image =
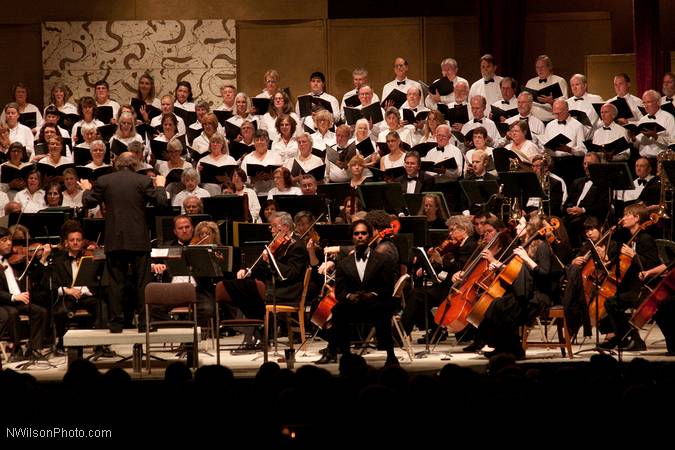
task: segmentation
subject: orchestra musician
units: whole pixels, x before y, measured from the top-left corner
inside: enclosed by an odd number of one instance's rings
[[[309,259],[305,243],[299,240],[294,231],[294,223],[289,213],[280,211],[273,213],[270,217],[270,227],[275,240],[267,247],[272,250],[278,267],[284,280],[278,278],[274,272],[267,250],[263,251],[260,262],[254,266],[247,268],[243,268],[237,272],[237,280],[224,280],[225,294],[224,300],[239,308],[247,318],[258,319],[263,319],[265,314],[265,303],[272,303],[272,296],[275,296],[277,305],[297,305],[301,298],[305,270],[308,266]],[[242,346],[242,350],[246,351],[258,348],[261,337],[248,334]],[[276,277],[273,289],[272,276]]]
[[[640,293],[643,282],[640,278],[640,273],[654,268],[660,265],[655,239],[647,232],[643,230],[643,223],[647,222],[649,215],[646,207],[637,203],[626,207],[621,223],[632,235],[632,245],[623,244],[620,251],[621,257],[629,261],[628,266],[618,283],[618,294],[605,300],[605,305],[609,324],[614,335],[604,343],[600,344],[601,348],[610,349],[618,346],[627,351],[642,351],[646,349],[646,344],[641,338],[637,329],[631,328],[625,315],[626,309],[638,306],[640,299]]]
[[[350,323],[366,321],[375,323],[378,349],[386,351],[387,355],[384,367],[400,365],[395,355],[392,336],[391,320],[394,310],[392,295],[395,279],[394,275],[396,267],[385,255],[370,249],[369,244],[374,232],[373,228],[367,221],[357,220],[351,224],[354,252],[337,261],[335,290],[337,303],[332,310],[333,334],[329,334],[329,343],[327,349],[316,363],[321,364],[336,363],[338,351],[343,355],[350,354]]]

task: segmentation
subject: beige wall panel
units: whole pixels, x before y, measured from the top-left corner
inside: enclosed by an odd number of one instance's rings
[[[369,80],[376,93],[381,96],[382,86],[393,79],[393,61],[398,56],[406,58],[409,63],[408,78],[419,79],[422,73],[423,61],[423,51],[421,35],[421,22],[419,18],[397,18],[399,19],[335,20],[329,22],[329,65],[331,73],[327,74],[329,86],[327,90],[340,99],[344,93],[353,88],[351,73],[356,66],[365,66],[369,72]]]
[[[324,22],[320,20],[297,23],[293,22],[263,23],[249,22],[237,22],[238,52],[238,89],[255,96],[263,89],[263,75],[268,68],[276,68],[280,74],[280,87],[290,87],[293,98],[308,91],[308,78],[310,73],[317,70],[325,73],[327,57]]]
[[[0,107],[10,100],[12,95],[11,86],[18,81],[22,81],[28,85],[30,89],[29,101],[41,107],[42,103],[42,68],[40,56],[41,45],[39,24],[29,24],[25,25],[4,26],[0,27],[0,53],[5,61],[12,63],[0,64]]]
[[[528,17],[527,21],[525,38],[523,82],[536,75],[534,70],[535,58],[540,54],[545,53],[549,55],[553,61],[555,73],[567,79],[573,74],[584,70],[584,55],[597,54],[606,54],[611,52],[611,23],[609,14],[604,12],[585,12],[581,13],[535,14]],[[598,90],[599,86],[595,86],[594,91]]]
[[[632,80],[635,80],[635,65],[634,54],[606,54],[604,55],[587,55],[585,59],[586,73],[589,83],[589,88],[591,92],[601,95],[605,99],[609,99],[616,95],[613,86],[613,77],[618,73],[627,73]],[[632,94],[637,95],[635,84],[632,84],[630,91]]]
[[[200,0],[137,0],[137,18],[141,19],[149,17],[156,19],[193,19],[197,18],[216,19],[225,17],[240,20],[321,19],[327,17],[327,1],[291,0]]]
[[[440,76],[440,61],[448,56],[456,59],[459,65],[459,75],[467,79],[471,83],[480,77],[479,63],[480,53],[479,24],[476,17],[462,16],[460,17],[443,17],[425,18],[424,26],[426,57],[425,74],[426,80],[431,82]]]

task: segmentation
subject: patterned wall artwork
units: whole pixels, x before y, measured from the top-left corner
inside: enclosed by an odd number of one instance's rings
[[[121,103],[127,103],[136,94],[138,78],[146,71],[152,75],[155,81],[157,98],[166,93],[173,93],[177,81],[186,80],[192,84],[194,98],[204,99],[216,106],[220,105],[220,87],[226,83],[236,84],[236,33],[234,20],[165,20],[151,21],[45,22],[42,26],[42,53],[44,77],[44,105],[50,104],[50,91],[53,84],[58,81],[64,82],[73,92],[71,103],[85,95],[94,96],[94,83],[100,79],[106,79],[110,86],[110,97]]]

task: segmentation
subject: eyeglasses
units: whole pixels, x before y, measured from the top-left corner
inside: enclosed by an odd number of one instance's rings
[[[211,232],[209,231],[203,231],[199,233],[199,237],[206,237],[211,235]]]
[[[354,231],[353,234],[354,236],[365,235],[363,236],[370,234],[366,231]]]

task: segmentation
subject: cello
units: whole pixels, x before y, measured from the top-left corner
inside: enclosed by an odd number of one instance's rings
[[[498,240],[502,232],[498,232],[481,250],[475,258],[469,261],[460,280],[453,284],[447,297],[438,308],[434,318],[435,323],[448,328],[455,332],[462,331],[468,324],[466,318],[477,297],[477,284],[488,268],[489,262],[482,257],[482,250],[490,249],[494,243]]]
[[[619,266],[618,279],[616,275],[615,267],[608,271],[598,290],[595,300],[589,303],[589,313],[592,326],[598,326],[598,321],[602,319],[606,316],[605,301],[609,298],[615,296],[617,292],[617,288],[631,264],[633,258],[623,253],[619,253]],[[635,239],[641,231],[654,224],[659,220],[660,216],[655,213],[651,213],[650,219],[639,225],[637,230],[626,243],[625,245],[630,245]]]
[[[585,297],[587,303],[591,302],[596,274],[595,276],[596,268],[590,250],[583,256],[584,262],[582,265],[581,272],[582,285]],[[605,247],[607,253],[609,246],[609,237],[615,230],[616,226],[612,226],[600,237],[595,245],[599,246],[603,244],[606,239],[608,241]]]
[[[635,311],[630,320],[630,324],[639,329],[649,322],[658,309],[659,305],[675,293],[675,269],[669,271],[667,275],[663,278],[657,286],[641,304]]]
[[[512,285],[522,268],[524,262],[522,258],[514,253],[504,263],[504,265],[500,271],[494,278],[489,286],[478,282],[478,287],[484,289],[483,293],[473,306],[466,318],[467,321],[478,328],[491,304],[498,298],[502,297],[506,291],[506,286]],[[537,237],[543,236],[549,239],[555,239],[553,232],[560,227],[560,221],[556,218],[552,218],[549,225],[544,226],[538,230],[521,246],[526,249]]]

